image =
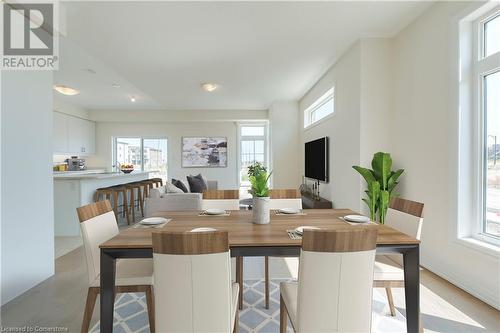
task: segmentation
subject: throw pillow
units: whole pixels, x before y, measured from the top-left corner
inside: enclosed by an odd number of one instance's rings
[[[207,189],[207,186],[205,181],[201,175],[200,173],[199,175],[195,176],[189,175],[191,176],[187,176],[187,179],[192,193],[203,193],[203,191]]]
[[[184,191],[179,188],[171,183],[167,182],[166,183],[164,187],[165,187],[165,192],[168,193],[184,193]]]
[[[184,193],[188,193],[188,190],[182,181],[174,179],[172,179],[172,184],[183,191]]]

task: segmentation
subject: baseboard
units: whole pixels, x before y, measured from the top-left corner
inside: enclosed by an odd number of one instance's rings
[[[422,258],[421,262],[421,266],[451,283],[452,284],[484,302],[498,310],[500,310],[500,299],[491,296],[487,289],[478,288],[463,282],[460,278],[456,277],[454,273],[450,274],[449,272],[444,272],[431,264],[429,261]]]

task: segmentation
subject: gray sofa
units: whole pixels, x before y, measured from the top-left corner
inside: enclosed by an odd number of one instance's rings
[[[149,197],[145,199],[145,215],[148,216],[155,212],[162,211],[189,210],[202,210],[202,193],[168,193],[165,185],[161,187],[150,189]],[[218,186],[217,181],[207,181],[207,189],[217,189]]]

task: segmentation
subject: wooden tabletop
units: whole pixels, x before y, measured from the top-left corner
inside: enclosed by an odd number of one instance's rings
[[[252,211],[243,210],[231,211],[230,216],[199,216],[200,212],[192,211],[179,211],[159,212],[152,215],[173,219],[162,228],[135,228],[131,227],[122,231],[116,236],[100,245],[101,248],[152,248],[152,241],[151,232],[156,231],[188,231],[200,227],[210,227],[228,231],[229,243],[230,247],[269,246],[301,246],[301,240],[291,240],[286,231],[301,226],[313,226],[331,229],[348,226],[354,228],[358,226],[351,226],[339,217],[356,213],[347,209],[309,209],[304,211],[305,215],[277,215],[271,210],[271,223],[266,225],[257,225],[252,223]],[[378,230],[377,245],[395,245],[418,244],[418,240],[385,225],[377,225]]]

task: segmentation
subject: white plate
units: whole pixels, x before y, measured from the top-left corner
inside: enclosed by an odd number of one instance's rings
[[[213,208],[215,209],[208,209],[204,211],[205,214],[210,215],[221,215],[226,214],[226,211],[221,209],[217,209]]]
[[[207,227],[200,227],[198,228],[193,229],[189,232],[210,232],[215,231],[218,229]]]
[[[279,209],[279,213],[286,214],[296,214],[300,213],[300,209],[292,208],[281,208],[283,209]]]
[[[152,218],[147,218],[140,221],[139,223],[145,225],[156,225],[164,223],[168,221],[167,219],[160,217],[150,217]]]
[[[357,223],[365,223],[370,222],[370,219],[368,217],[361,215],[348,215],[343,218],[347,221]]]
[[[300,226],[295,229],[295,231],[296,233],[302,235],[304,230],[307,229],[311,229],[315,230],[320,229],[320,228],[312,226]]]

